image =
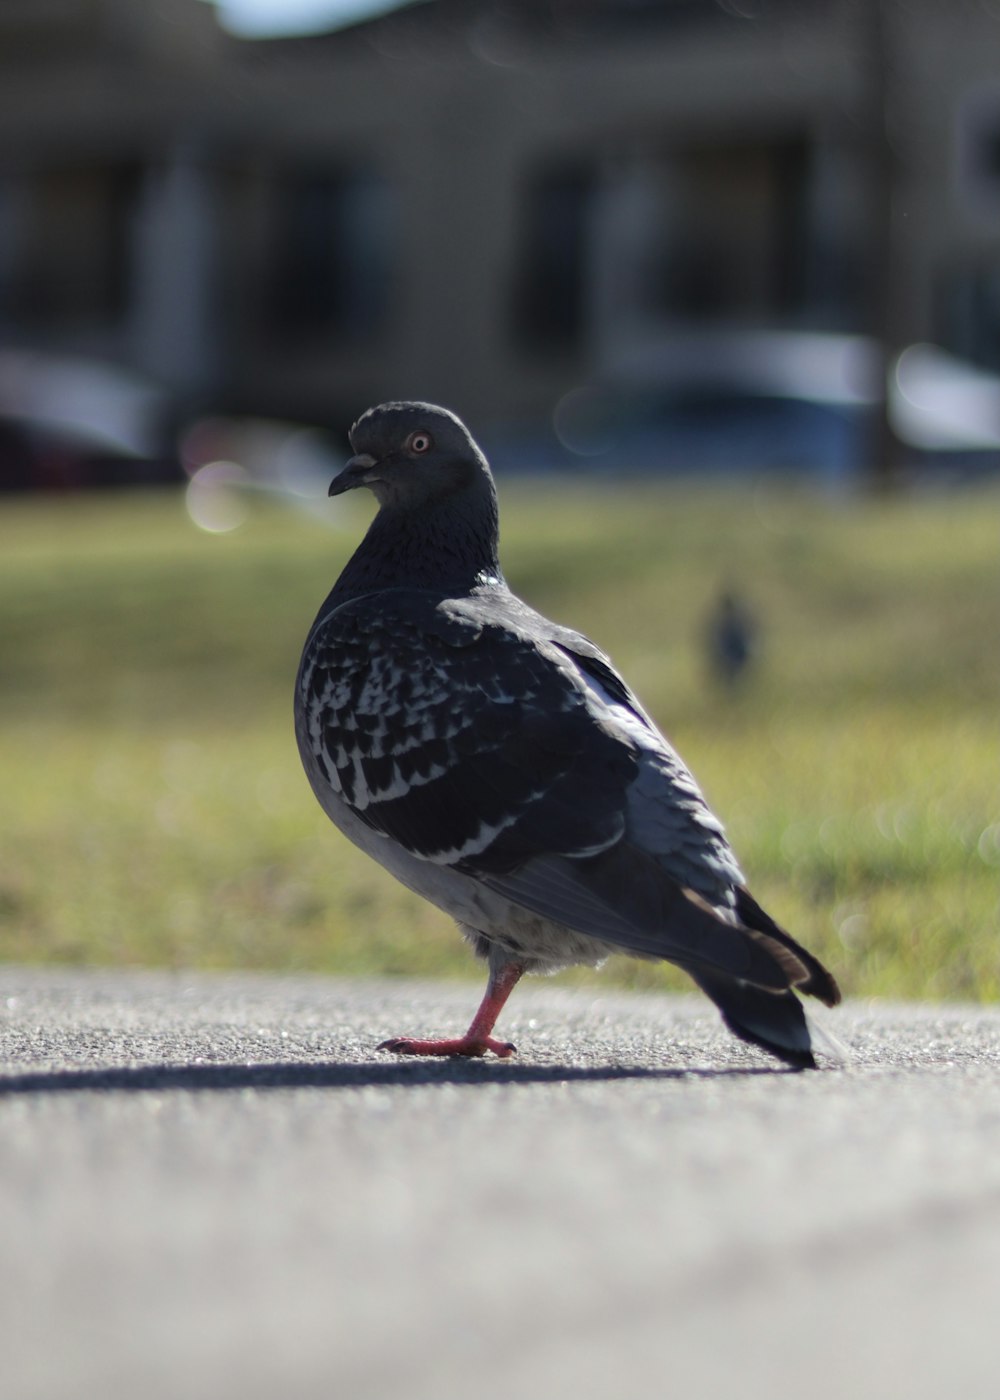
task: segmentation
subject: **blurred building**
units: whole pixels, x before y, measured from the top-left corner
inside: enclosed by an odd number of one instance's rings
[[[0,345],[95,357],[142,372],[169,389],[184,413],[202,406],[338,424],[379,396],[427,396],[453,404],[476,423],[533,418],[649,332],[692,322],[870,332],[901,345],[926,339],[1000,369],[1000,5],[982,0],[488,0],[422,0],[384,18],[313,38],[249,42],[224,34],[202,0],[3,0],[0,24]]]

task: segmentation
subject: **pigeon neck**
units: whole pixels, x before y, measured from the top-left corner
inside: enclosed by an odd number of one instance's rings
[[[482,494],[453,496],[444,501],[403,508],[383,505],[336,583],[332,596],[339,599],[386,588],[409,588],[435,591],[462,597],[484,581],[503,581],[498,556],[498,516],[495,496],[491,490],[485,502]]]

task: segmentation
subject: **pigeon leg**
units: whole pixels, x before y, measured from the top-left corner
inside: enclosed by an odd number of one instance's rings
[[[504,1005],[523,972],[523,968],[518,963],[508,963],[497,969],[491,969],[485,995],[465,1035],[458,1038],[436,1040],[396,1037],[381,1043],[378,1049],[406,1055],[479,1057],[491,1051],[500,1058],[508,1058],[517,1050],[513,1044],[495,1039],[490,1034]]]

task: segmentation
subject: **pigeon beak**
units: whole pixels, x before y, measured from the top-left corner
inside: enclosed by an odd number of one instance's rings
[[[368,473],[376,464],[376,459],[369,453],[360,453],[350,458],[341,472],[332,482],[328,490],[328,495],[332,497],[342,494],[352,489],[369,484],[370,479]]]

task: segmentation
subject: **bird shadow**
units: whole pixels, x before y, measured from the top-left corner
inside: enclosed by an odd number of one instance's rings
[[[246,1064],[145,1065],[0,1073],[0,1099],[20,1095],[40,1095],[79,1092],[119,1092],[216,1091],[312,1089],[330,1090],[375,1087],[417,1087],[429,1085],[488,1084],[522,1085],[623,1080],[722,1080],[799,1072],[786,1066],[759,1066],[660,1068],[645,1066],[516,1065],[456,1060],[399,1063],[285,1062]]]

